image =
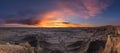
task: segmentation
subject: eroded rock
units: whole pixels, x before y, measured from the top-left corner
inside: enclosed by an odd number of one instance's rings
[[[120,36],[115,36],[115,37],[108,35],[108,37],[105,48],[103,52],[104,53],[120,53]]]
[[[30,44],[24,43],[26,44],[21,43],[20,45],[16,45],[8,44],[0,45],[0,53],[34,53],[34,48],[29,45]]]

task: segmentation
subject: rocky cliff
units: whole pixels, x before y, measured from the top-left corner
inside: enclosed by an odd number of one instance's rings
[[[28,44],[24,44],[26,43],[18,45],[13,45],[8,43],[3,45],[2,43],[0,46],[0,53],[34,53],[34,48],[33,48]]]
[[[117,36],[113,37],[109,35],[108,36],[108,37],[105,48],[103,52],[104,53],[120,53],[120,36]]]

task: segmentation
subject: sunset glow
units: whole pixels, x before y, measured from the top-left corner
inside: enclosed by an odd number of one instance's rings
[[[0,12],[0,26],[4,27],[5,26],[19,26],[26,26],[45,27],[93,27],[107,25],[120,25],[119,22],[120,24],[120,9],[120,0],[89,0],[29,0],[31,1],[23,0],[17,1],[12,0],[11,2],[3,0],[1,0]]]
[[[66,21],[64,16],[63,16],[61,12],[57,11],[51,11],[53,12],[49,12],[44,15],[42,19],[40,19],[38,23],[34,25],[41,27],[88,27],[88,25],[86,24],[76,24],[65,22]],[[89,26],[90,28],[90,25]]]

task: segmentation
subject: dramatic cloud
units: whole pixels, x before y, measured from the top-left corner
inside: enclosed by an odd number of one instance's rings
[[[32,4],[32,0],[30,3],[28,2],[29,5],[25,5],[26,3],[26,2],[22,4],[21,3],[18,5],[13,4],[15,9],[16,10],[14,10],[11,12],[7,12],[6,14],[2,15],[0,15],[0,24],[12,24],[13,26],[16,25],[20,24],[21,26],[21,24],[32,25],[37,25],[35,24],[41,25],[41,23],[48,24],[48,23],[52,24],[53,23],[49,23],[55,21],[54,24],[59,25],[57,24],[61,23],[61,25],[70,25],[70,23],[73,27],[73,25],[78,26],[90,26],[90,24],[86,24],[84,23],[77,25],[79,24],[74,24],[68,21],[67,19],[71,20],[69,19],[74,18],[83,18],[87,19],[98,15],[104,10],[111,4],[111,0],[46,0],[42,1],[42,0],[38,2],[37,3],[36,5],[35,2],[36,4],[35,0]],[[17,8],[15,7],[21,6],[21,5],[25,7],[23,8]],[[13,8],[12,6],[11,9]]]
[[[95,16],[99,14],[109,6],[111,2],[111,0],[60,0],[56,2],[56,3],[61,10],[65,12],[74,16],[79,16],[85,18],[89,18]]]
[[[88,24],[83,24],[85,23],[80,24],[76,24],[68,22],[65,20],[64,13],[60,11],[49,11],[51,12],[47,12],[44,14],[45,15],[41,17],[43,18],[39,20],[37,24],[35,24],[36,26],[45,27],[94,27],[92,25]]]
[[[19,24],[12,24],[8,23],[10,24],[1,24],[0,27],[36,27],[38,26],[31,25]]]
[[[14,23],[20,24],[24,24],[31,25],[37,23],[37,18],[36,17],[38,12],[34,10],[24,10],[22,11],[18,11],[13,14],[9,14],[3,15],[0,16],[0,24],[6,24],[13,23],[16,24]]]

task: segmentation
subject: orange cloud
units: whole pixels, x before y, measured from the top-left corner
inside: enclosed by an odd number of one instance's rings
[[[70,20],[70,17],[77,17],[75,16],[85,18],[90,18],[95,16],[99,14],[105,9],[108,7],[110,2],[108,1],[110,0],[73,0],[75,1],[71,0],[56,0],[58,1],[54,3],[56,3],[56,6],[58,6],[58,9],[51,11],[46,12],[41,18],[43,19],[40,19],[36,25],[42,27],[89,27],[92,25],[88,24],[80,24],[66,23],[63,22],[67,22],[66,18],[69,18]],[[66,17],[67,16],[69,17]]]
[[[43,15],[42,19],[40,19],[38,23],[34,25],[41,27],[93,27],[91,25],[87,24],[75,24],[67,22],[64,18],[66,17],[63,16],[63,12],[57,11],[49,11],[51,12],[47,12]]]

